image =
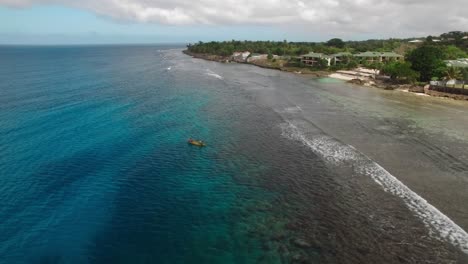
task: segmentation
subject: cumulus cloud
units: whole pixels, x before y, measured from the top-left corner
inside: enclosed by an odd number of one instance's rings
[[[407,34],[416,34],[421,35],[444,32],[454,30],[468,30],[468,5],[465,0],[312,0],[185,0],[82,0],[78,1],[70,0],[0,0],[0,5],[21,8],[26,8],[35,5],[53,4],[88,10],[98,15],[108,17],[117,20],[135,22],[156,23],[172,25],[228,25],[237,24],[282,26],[305,31],[326,32],[338,34],[371,33],[383,36],[399,36]]]

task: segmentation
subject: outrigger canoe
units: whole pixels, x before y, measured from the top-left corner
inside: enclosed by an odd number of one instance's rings
[[[188,141],[188,145],[189,144],[200,147],[205,147],[206,145],[203,141],[199,140],[197,140],[189,139]]]

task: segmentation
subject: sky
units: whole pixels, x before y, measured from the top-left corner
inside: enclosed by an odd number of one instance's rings
[[[359,40],[372,38],[409,37],[421,37],[429,35],[435,35],[454,30],[468,31],[468,5],[465,0],[298,0],[78,0],[0,0],[0,44],[84,44],[165,43],[191,43],[199,41],[222,40],[254,40],[325,41],[336,36],[345,40]]]

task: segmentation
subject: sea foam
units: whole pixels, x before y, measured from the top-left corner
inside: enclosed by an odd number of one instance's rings
[[[431,235],[440,240],[444,240],[448,241],[455,246],[461,249],[464,253],[468,254],[468,236],[467,232],[436,208],[405,185],[381,166],[370,158],[353,147],[343,143],[327,135],[322,135],[311,139],[307,138],[305,134],[300,131],[298,127],[291,123],[281,124],[282,131],[282,135],[290,139],[300,142],[322,157],[327,161],[336,165],[352,162],[355,172],[365,175],[370,177],[386,191],[402,199],[410,210],[415,213],[429,230]]]
[[[209,69],[207,69],[205,74],[207,75],[218,79],[223,80],[223,77],[218,74],[217,74]]]
[[[292,106],[294,107],[289,107],[285,108],[282,112],[287,113],[297,113],[302,112],[302,111],[301,107],[297,106]]]

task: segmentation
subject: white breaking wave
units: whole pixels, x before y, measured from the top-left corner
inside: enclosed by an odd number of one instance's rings
[[[299,106],[295,106],[293,107],[289,107],[285,108],[283,112],[288,113],[297,113],[302,111],[302,110]]]
[[[206,71],[208,72],[204,73],[209,76],[211,76],[221,80],[223,80],[223,77],[208,69]]]
[[[342,164],[346,162],[352,162],[354,170],[358,173],[363,174],[370,177],[386,191],[401,198],[405,202],[406,206],[418,216],[429,230],[431,235],[437,234],[436,238],[446,240],[462,250],[466,254],[468,254],[468,233],[464,230],[436,208],[405,185],[381,166],[377,163],[353,147],[340,142],[333,138],[325,135],[319,136],[313,139],[309,139],[294,125],[289,123],[287,124],[282,124],[282,135],[288,138],[302,143],[316,153],[324,157],[326,161],[336,164]]]
[[[213,73],[206,73],[206,75],[214,77],[221,80],[223,79],[223,77],[217,74]]]

